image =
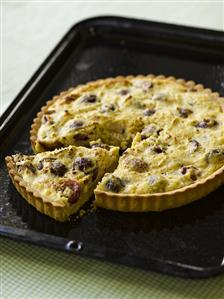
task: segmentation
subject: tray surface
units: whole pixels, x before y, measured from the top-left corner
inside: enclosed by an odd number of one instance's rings
[[[53,51],[3,115],[0,121],[1,128],[0,139],[1,161],[0,176],[1,180],[0,207],[0,235],[68,251],[75,252],[81,255],[104,259],[110,261],[157,271],[188,277],[207,277],[224,271],[224,185],[220,188],[205,198],[184,207],[158,213],[151,212],[139,214],[135,213],[127,214],[100,209],[88,212],[83,218],[66,223],[59,223],[39,213],[18,194],[10,182],[4,163],[4,155],[18,152],[32,153],[29,141],[29,130],[33,119],[43,104],[53,96],[64,90],[81,83],[85,83],[92,80],[120,75],[153,73],[158,74],[170,75],[196,81],[224,95],[224,34],[219,32],[116,17],[101,17],[87,20],[75,25]]]

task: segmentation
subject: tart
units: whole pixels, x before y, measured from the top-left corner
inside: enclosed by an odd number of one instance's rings
[[[69,219],[69,216],[77,212],[82,205],[90,198],[97,183],[107,171],[112,171],[116,166],[119,155],[119,148],[105,145],[98,143],[94,143],[91,148],[77,147],[71,146],[53,151],[45,152],[30,156],[21,154],[18,154],[6,157],[6,161],[10,176],[14,185],[20,194],[32,205],[40,212],[60,221],[65,221]]]
[[[122,153],[118,166],[113,173],[106,174],[95,190],[95,205],[105,208],[122,211],[158,211],[181,206],[204,196],[215,189],[223,183],[224,179],[224,99],[217,93],[205,88],[200,84],[171,77],[149,75],[141,76],[132,76],[111,78],[88,83],[68,90],[53,98],[38,114],[33,123],[31,131],[31,141],[34,152],[40,152],[54,149],[58,147],[72,145],[89,147],[92,141],[99,138],[106,144],[120,147]]]

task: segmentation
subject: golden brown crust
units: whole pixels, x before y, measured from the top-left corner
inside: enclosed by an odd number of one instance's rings
[[[68,214],[67,216],[66,211],[65,207],[55,204],[49,201],[45,201],[34,192],[25,186],[25,185],[22,178],[18,173],[15,166],[15,163],[12,156],[7,156],[5,159],[9,174],[13,183],[17,190],[22,196],[22,197],[26,199],[28,203],[35,207],[38,211],[51,217],[59,221],[64,221],[68,220]]]
[[[182,188],[167,192],[150,194],[143,194],[139,195],[133,194],[117,194],[99,190],[95,190],[95,205],[101,207],[108,209],[129,212],[160,211],[185,205],[201,198],[205,196],[216,189],[224,183],[224,166],[218,170],[208,177],[193,184],[186,186]]]

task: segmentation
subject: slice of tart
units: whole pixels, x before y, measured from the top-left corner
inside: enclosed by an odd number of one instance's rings
[[[32,205],[39,211],[59,221],[65,221],[69,219],[69,216],[77,212],[82,205],[90,198],[97,183],[107,171],[112,171],[116,166],[119,155],[119,147],[106,146],[100,143],[94,143],[91,148],[77,147],[71,146],[53,151],[50,151],[29,156],[21,154],[18,154],[6,157],[6,161],[11,179],[20,194]]]

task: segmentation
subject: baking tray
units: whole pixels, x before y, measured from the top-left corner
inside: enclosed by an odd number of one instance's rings
[[[78,84],[101,78],[119,75],[155,73],[191,79],[224,94],[224,32],[213,31],[140,20],[109,16],[92,18],[77,24],[67,33],[1,117],[0,146],[1,153],[0,232],[2,236],[66,251],[80,255],[92,257],[123,264],[185,277],[207,277],[223,272],[224,268],[224,188],[222,187],[205,198],[184,207],[158,213],[152,212],[139,214],[135,213],[126,214],[99,209],[93,212],[88,212],[83,218],[66,223],[59,223],[39,213],[20,196],[10,182],[4,163],[4,155],[18,152],[31,153],[29,138],[29,132],[32,120],[45,102],[62,91]]]

